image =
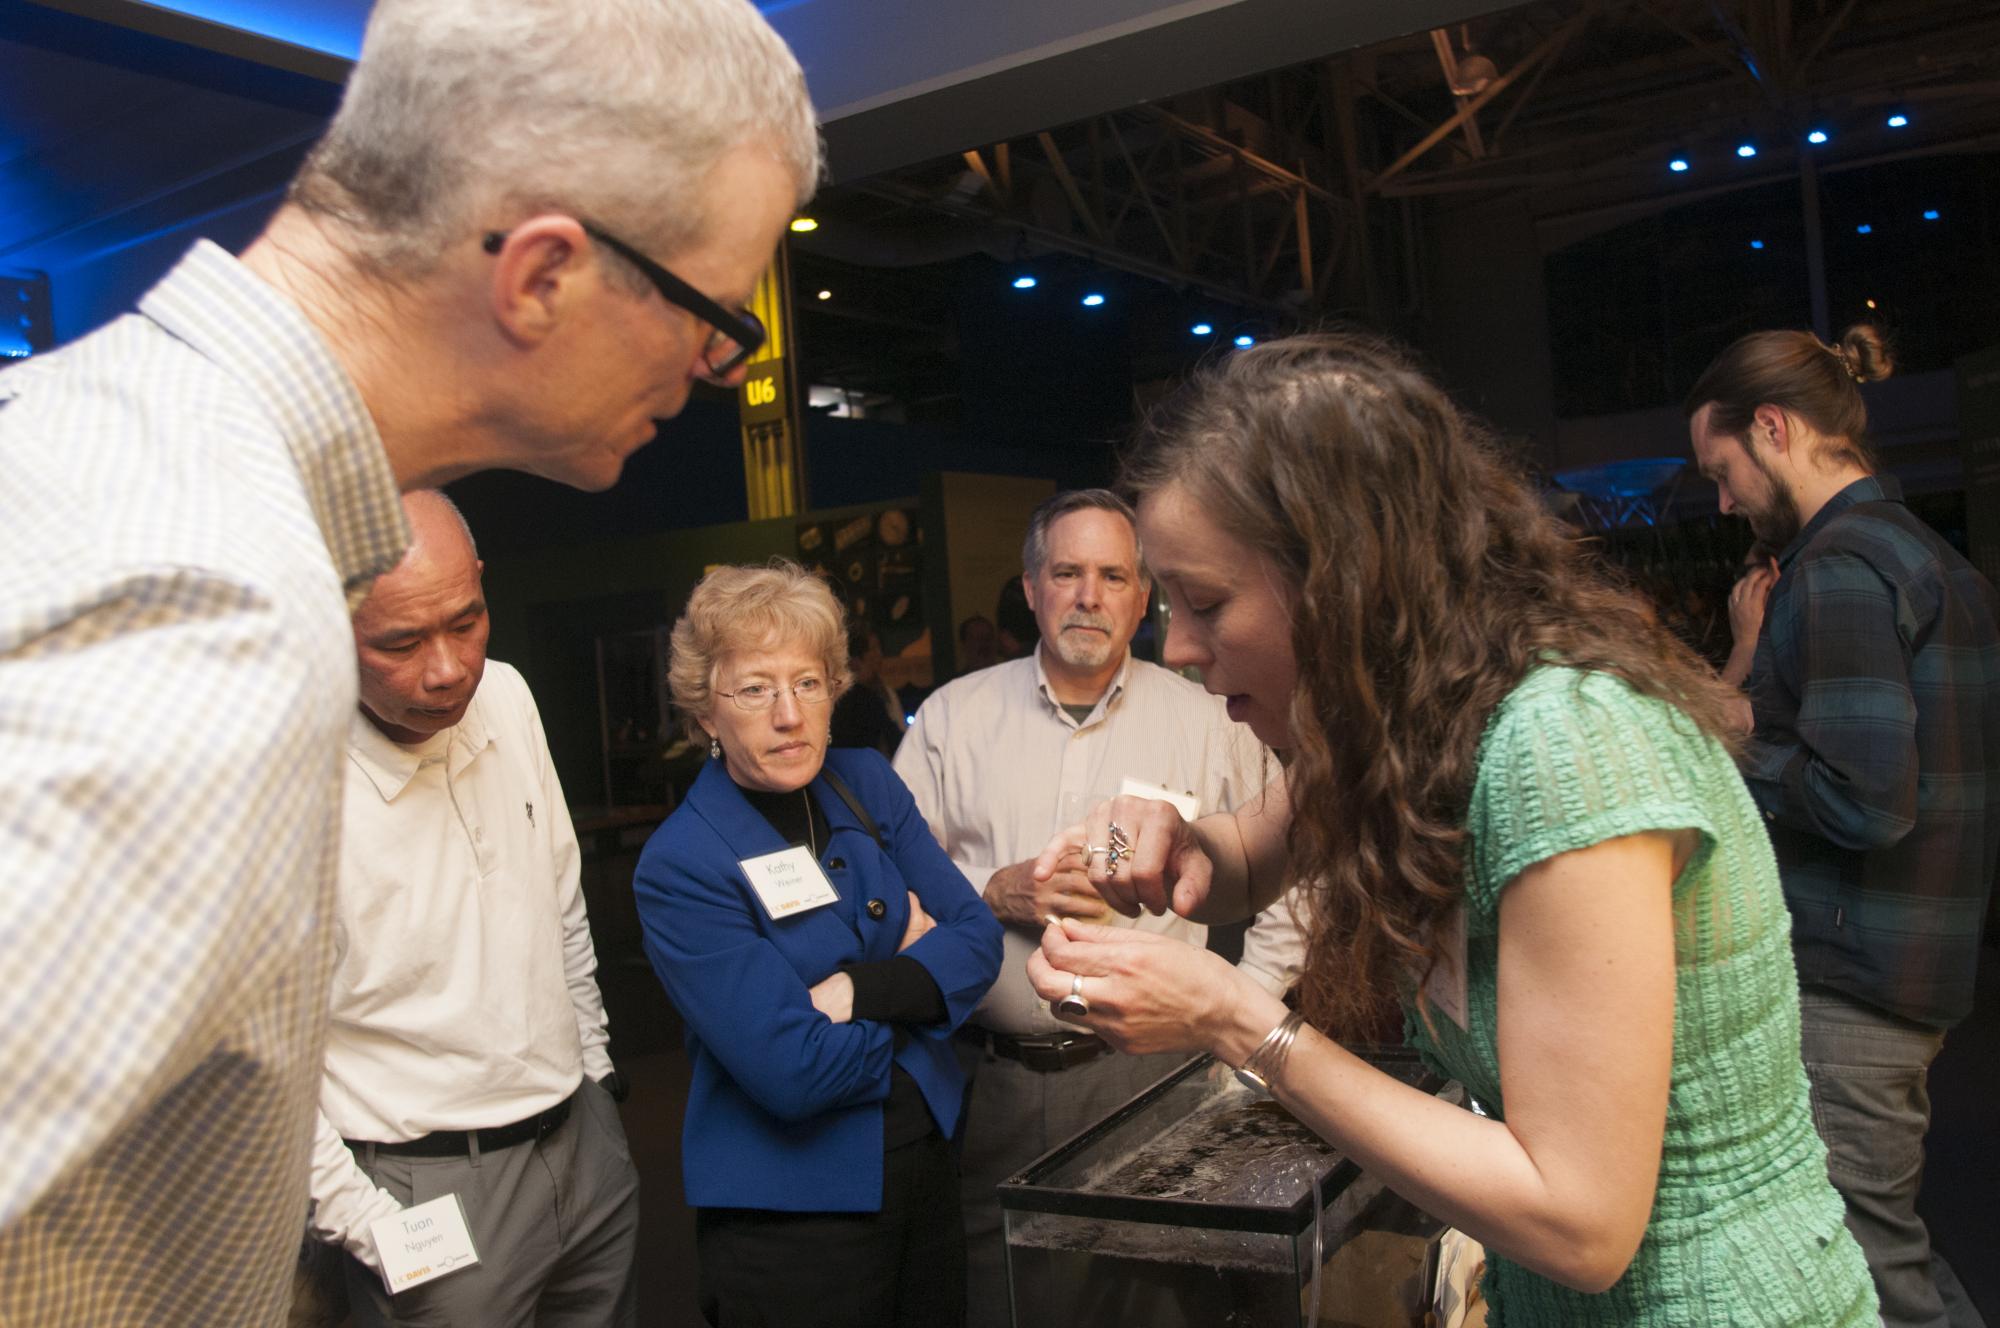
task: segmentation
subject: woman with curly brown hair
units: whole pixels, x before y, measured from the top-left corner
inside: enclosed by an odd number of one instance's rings
[[[1193,668],[1287,764],[1260,802],[1188,825],[1167,805],[1120,797],[1051,844],[1042,865],[1081,848],[1107,901],[1220,922],[1263,906],[1291,881],[1312,883],[1309,962],[1296,1015],[1212,956],[1153,936],[1065,921],[1048,929],[1029,969],[1038,989],[1125,1051],[1206,1050],[1265,1085],[1302,1120],[1414,1202],[1486,1243],[1495,1324],[1875,1324],[1875,1300],[1810,1119],[1786,915],[1767,839],[1728,752],[1727,689],[1627,594],[1609,585],[1496,448],[1399,352],[1362,336],[1322,335],[1277,341],[1213,364],[1148,423],[1125,465],[1153,573],[1173,608],[1165,662]],[[1391,1080],[1335,1041],[1366,1036],[1400,1005],[1409,1039],[1492,1111],[1478,1117]]]

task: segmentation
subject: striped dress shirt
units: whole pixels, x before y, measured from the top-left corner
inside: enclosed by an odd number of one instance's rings
[[[0,373],[0,1164],[0,1322],[9,1326],[280,1323],[306,1213],[306,1165],[322,1061],[344,748],[357,685],[348,611],[374,575],[394,565],[409,540],[393,475],[359,391],[300,310],[221,249],[202,242],[129,314],[63,350]]]
[[[1751,793],[1765,814],[1793,922],[1794,948],[1802,984],[1827,988],[1933,1029],[1948,1029],[1969,1011],[1985,906],[2000,851],[2000,641],[1994,589],[1969,563],[1907,509],[1895,479],[1872,475],[1836,493],[1783,552],[1747,686],[1756,721],[1741,767]]]

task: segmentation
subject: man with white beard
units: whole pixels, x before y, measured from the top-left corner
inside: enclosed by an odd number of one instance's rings
[[[1150,589],[1129,505],[1106,489],[1060,492],[1032,514],[1024,544],[1022,581],[1042,638],[1035,653],[953,680],[924,702],[893,760],[939,842],[1006,926],[1001,977],[958,1036],[972,1083],[962,1139],[962,1191],[967,1237],[968,1328],[1006,1325],[1009,1307],[997,1184],[1060,1142],[1095,1123],[1183,1061],[1182,1057],[1115,1054],[1095,1034],[1059,1022],[1027,982],[1024,965],[1050,914],[1155,930],[1203,944],[1206,929],[1173,915],[1125,919],[1112,914],[1085,875],[1086,862],[1069,861],[1046,883],[1032,879],[1034,860],[1053,834],[1119,792],[1178,797],[1187,815],[1228,809],[1259,792],[1276,770],[1249,729],[1229,719],[1222,699],[1166,669],[1130,657],[1129,645],[1147,611]],[[1273,992],[1282,992],[1298,974],[1304,943],[1285,898],[1261,916],[1246,937],[1242,964]]]

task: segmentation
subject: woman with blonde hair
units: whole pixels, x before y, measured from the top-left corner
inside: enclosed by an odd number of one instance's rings
[[[932,1328],[962,1319],[964,1249],[951,1144],[965,1087],[950,1038],[996,977],[1001,949],[999,923],[936,843],[901,782],[874,750],[829,750],[830,705],[849,680],[842,612],[825,584],[788,562],[764,567],[721,567],[703,577],[673,631],[669,683],[675,705],[712,755],[687,797],[647,844],[633,882],[648,956],[684,1021],[693,1075],[683,1137],[684,1190],[695,1212],[701,1310],[711,1324]]]
[[[1213,956],[1133,930],[1051,924],[1029,968],[1036,988],[1125,1051],[1211,1051],[1412,1202],[1486,1243],[1496,1325],[1874,1325],[1875,1299],[1809,1115],[1787,920],[1769,844],[1727,749],[1726,690],[1625,592],[1606,584],[1499,450],[1397,351],[1363,336],[1319,335],[1273,342],[1213,363],[1148,423],[1125,465],[1152,571],[1173,610],[1164,662],[1192,668],[1287,764],[1261,801],[1187,825],[1168,804],[1119,797],[1052,842],[1037,871],[1080,849],[1108,902],[1221,922],[1261,907],[1296,880],[1312,898],[1302,1013],[1294,1013]],[[1491,1111],[1480,1117],[1405,1086],[1342,1048],[1400,1006],[1410,1041]]]

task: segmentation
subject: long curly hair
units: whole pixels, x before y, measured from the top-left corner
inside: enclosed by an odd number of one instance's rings
[[[1138,500],[1169,486],[1280,571],[1291,600],[1297,680],[1289,709],[1290,872],[1310,910],[1308,958],[1300,995],[1309,1018],[1336,1036],[1368,1038],[1441,958],[1440,925],[1462,897],[1468,809],[1482,734],[1492,711],[1539,661],[1616,674],[1641,692],[1677,705],[1695,725],[1727,744],[1727,688],[1673,635],[1652,623],[1634,594],[1612,583],[1580,540],[1550,515],[1524,474],[1396,346],[1363,334],[1329,332],[1275,341],[1213,361],[1147,419],[1123,461],[1122,485]]]

